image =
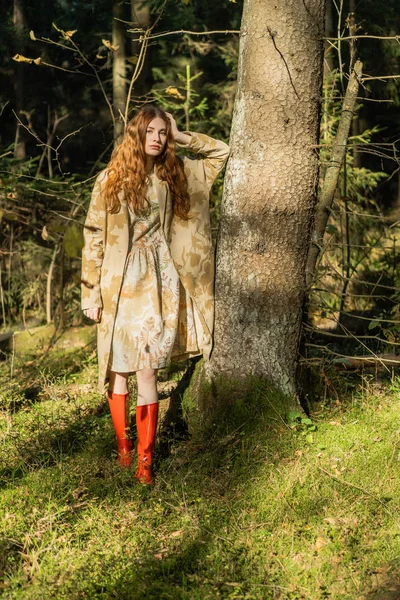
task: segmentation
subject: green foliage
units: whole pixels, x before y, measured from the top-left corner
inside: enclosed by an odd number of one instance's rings
[[[75,223],[72,223],[66,227],[65,232],[63,238],[63,242],[65,250],[67,254],[70,258],[80,258],[81,252],[83,245],[83,231],[81,226],[79,226]]]
[[[47,277],[56,252],[51,291],[51,306],[56,319],[60,320],[61,296],[67,312],[64,316],[75,320],[79,306],[79,260],[82,243],[82,224],[92,181],[80,185],[80,181],[97,173],[108,160],[113,142],[110,113],[106,100],[112,97],[112,50],[104,47],[102,39],[111,39],[112,1],[103,0],[87,3],[76,1],[69,4],[45,0],[39,12],[33,2],[23,2],[25,26],[21,34],[16,35],[12,19],[12,4],[7,8],[0,27],[4,48],[0,60],[0,110],[5,124],[0,141],[0,170],[1,174],[0,215],[2,230],[0,241],[1,284],[0,321],[4,329],[31,318],[45,319]],[[234,70],[237,59],[238,36],[223,33],[210,36],[173,35],[154,39],[145,61],[153,71],[153,89],[143,97],[132,99],[132,109],[148,101],[156,101],[175,114],[181,126],[207,132],[226,139],[229,135],[234,89]],[[197,2],[162,2],[151,0],[151,22],[158,21],[153,33],[185,29],[194,31],[222,29],[239,29],[242,4],[224,0],[216,6],[205,0]],[[16,87],[20,74],[24,80],[23,112],[19,116],[23,124],[20,135],[25,144],[27,158],[19,161],[13,158],[16,121],[14,116]],[[212,199],[213,225],[215,230],[222,184],[220,177]],[[12,61],[16,54],[40,59],[34,64]],[[133,74],[134,57],[127,65],[127,78]],[[125,8],[127,23],[132,18],[127,2]],[[127,34],[127,55],[131,36]],[[26,90],[36,90],[29,97]]]
[[[50,290],[53,314],[57,309],[62,291],[67,309],[67,316],[74,319],[79,303],[79,283],[80,253],[82,246],[82,219],[84,211],[80,211],[79,220],[74,216],[80,203],[86,207],[90,193],[90,187],[86,182],[80,183],[73,178],[53,177],[52,181],[35,176],[38,161],[16,161],[8,155],[0,159],[1,180],[0,201],[0,220],[2,224],[0,239],[1,301],[0,322],[5,329],[34,319],[37,324],[46,318],[46,307],[48,292],[48,276],[51,264],[55,257],[55,263]],[[61,290],[61,265],[63,269],[63,278]],[[60,251],[63,245],[65,253]]]
[[[399,279],[394,264],[398,260],[397,235],[389,226],[393,218],[385,209],[386,200],[378,201],[377,192],[388,178],[388,173],[365,166],[363,156],[380,156],[381,150],[376,141],[383,129],[377,125],[349,137],[344,165],[341,171],[336,195],[325,235],[325,247],[322,252],[314,289],[311,293],[310,312],[316,324],[326,331],[327,327],[342,339],[323,338],[321,352],[316,348],[309,353],[326,356],[328,360],[335,360],[335,353],[339,353],[339,360],[343,361],[345,354],[359,354],[389,352],[398,330],[395,315],[400,298],[398,292]],[[321,122],[321,148],[322,176],[330,155],[339,122],[341,109],[341,93],[339,89],[339,73],[335,70],[326,80],[324,86],[324,110]],[[358,112],[362,111],[362,106],[358,106]]]

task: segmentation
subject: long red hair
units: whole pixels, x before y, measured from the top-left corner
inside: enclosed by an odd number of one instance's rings
[[[172,198],[174,213],[183,219],[187,220],[190,205],[187,181],[184,171],[182,160],[175,155],[175,145],[171,130],[170,121],[163,109],[151,105],[147,105],[140,109],[136,115],[128,124],[123,138],[119,146],[115,148],[106,169],[107,175],[104,191],[108,210],[112,213],[118,212],[121,205],[119,194],[122,192],[128,203],[136,214],[145,215],[149,207],[146,197],[147,182],[145,144],[147,127],[152,120],[159,117],[165,121],[167,137],[166,144],[161,154],[155,158],[154,164],[155,172],[159,179],[167,183]]]

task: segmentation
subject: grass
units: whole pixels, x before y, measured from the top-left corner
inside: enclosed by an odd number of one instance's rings
[[[108,412],[95,390],[96,370],[90,336],[85,332],[81,349],[62,341],[40,361],[34,354],[14,356],[14,379],[9,381],[10,363],[2,364],[0,475],[0,545],[1,597],[5,599],[101,599],[186,600],[243,599],[318,600],[322,599],[393,600],[400,597],[400,407],[399,403],[400,379],[380,384],[364,378],[351,392],[314,405],[310,420],[289,414],[276,392],[258,381],[236,393],[236,402],[220,412],[206,430],[194,431],[190,439],[173,442],[170,453],[157,458],[156,484],[150,489],[136,484],[130,470],[120,469],[115,462],[114,436]]]

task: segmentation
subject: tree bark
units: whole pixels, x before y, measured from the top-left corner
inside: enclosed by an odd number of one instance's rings
[[[289,0],[281,4],[268,0],[244,0],[239,56],[238,81],[231,136],[231,156],[227,167],[219,233],[217,240],[215,346],[206,374],[212,379],[221,374],[233,378],[255,375],[267,378],[286,394],[296,397],[296,367],[305,284],[305,268],[315,202],[318,167],[316,148],[318,142],[323,64],[324,0]]]
[[[356,12],[356,0],[349,0],[349,15],[348,19],[349,25],[349,35],[357,35]],[[357,142],[353,140],[352,146],[353,158],[353,167],[360,168],[362,165],[361,156]],[[358,136],[361,132],[358,115],[354,112],[351,127],[351,136],[354,137]],[[357,55],[356,44],[356,40],[351,40],[350,47],[350,72],[354,67]]]
[[[335,68],[335,51],[333,47],[332,48],[332,43],[327,40],[324,43],[324,77],[327,77]],[[325,37],[330,38],[335,37],[335,31],[333,11],[333,0],[326,0],[325,27]]]
[[[14,81],[15,107],[15,111],[18,117],[20,117],[20,111],[24,108],[24,65],[20,63],[14,63],[15,74]],[[23,36],[25,25],[23,0],[14,0],[13,9],[13,23],[16,33],[18,44],[22,44]],[[26,159],[26,149],[25,142],[23,138],[23,129],[17,121],[14,148],[14,157],[18,159]],[[22,49],[20,47],[18,51],[22,53]]]
[[[54,248],[47,276],[46,295],[46,320],[47,324],[51,323],[53,319],[52,316],[52,285],[53,275],[55,267],[57,254],[58,255],[59,247],[57,243]]]
[[[121,115],[125,114],[125,106],[127,98],[126,71],[125,32],[125,28],[121,20],[124,20],[124,2],[120,0],[114,0],[113,7],[112,42],[113,47],[117,49],[113,51],[113,105],[115,118],[114,137],[114,142],[123,134],[124,128],[124,124]]]

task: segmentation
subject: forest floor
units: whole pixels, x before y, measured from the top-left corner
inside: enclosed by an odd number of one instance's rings
[[[70,329],[50,348],[48,344],[49,331],[43,328],[16,336],[13,351],[0,364],[0,597],[6,599],[51,599],[186,600],[243,599],[318,600],[322,599],[391,600],[400,599],[400,378],[377,382],[368,376],[342,377],[329,385],[330,394],[313,405],[309,419],[284,409],[273,390],[260,385],[221,414],[207,431],[194,431],[190,437],[169,440],[168,451],[157,458],[155,486],[147,487],[137,484],[130,469],[122,469],[116,464],[114,435],[107,407],[97,392],[93,327]],[[168,392],[180,374],[165,372],[161,386]]]

